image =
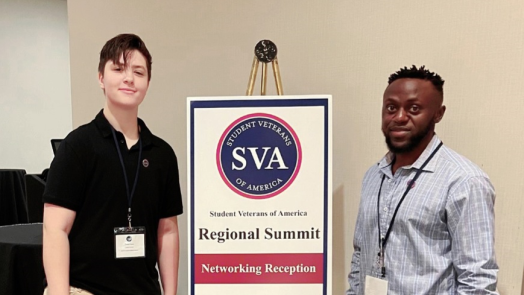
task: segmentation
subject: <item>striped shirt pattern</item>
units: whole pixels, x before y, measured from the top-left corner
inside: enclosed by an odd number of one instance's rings
[[[497,294],[496,287],[498,267],[495,259],[494,242],[494,206],[495,194],[494,189],[487,175],[477,166],[469,160],[443,145],[425,167],[400,206],[385,248],[386,279],[388,283],[388,294],[404,295],[409,294]],[[366,275],[382,278],[379,265],[379,225],[381,235],[385,236],[398,203],[411,179],[441,141],[435,135],[423,153],[412,165],[399,168],[393,176],[391,169],[393,156],[390,152],[376,165],[370,168],[364,176],[360,204],[354,238],[354,252],[351,264],[351,271],[348,277],[350,288],[346,294],[364,294],[364,285]],[[385,175],[378,208],[377,203],[379,189],[383,175]]]

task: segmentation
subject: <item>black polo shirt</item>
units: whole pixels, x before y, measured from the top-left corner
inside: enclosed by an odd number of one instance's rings
[[[62,142],[51,165],[44,194],[43,201],[76,211],[76,217],[69,235],[70,249],[70,284],[98,295],[111,294],[161,294],[156,267],[157,258],[157,230],[159,219],[178,215],[183,212],[179,179],[177,159],[173,150],[166,142],[152,134],[142,120],[138,119],[143,149],[136,188],[132,201],[132,225],[146,227],[146,258],[115,259],[114,239],[113,228],[128,226],[127,214],[128,202],[123,171],[113,137],[110,124],[101,111],[93,121],[74,130]],[[116,132],[131,190],[134,181],[138,162],[139,146],[138,142],[128,151],[123,134]]]

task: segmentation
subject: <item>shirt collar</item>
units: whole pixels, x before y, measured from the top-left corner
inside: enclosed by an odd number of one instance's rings
[[[94,120],[94,122],[103,137],[108,137],[112,136],[111,126],[109,122],[106,118],[103,113],[103,108],[97,115]],[[153,134],[152,134],[143,121],[139,118],[137,118],[138,125],[140,126],[140,138],[144,147],[152,143]]]
[[[428,158],[431,154],[434,151],[441,141],[435,133],[432,139],[417,160],[411,165],[402,167],[404,169],[408,170],[414,168],[419,169],[422,165]],[[393,162],[394,156],[393,152],[388,152],[381,160],[378,164],[380,170],[384,171],[385,167],[389,169]],[[433,158],[424,168],[424,171],[434,172],[436,166],[436,162]]]

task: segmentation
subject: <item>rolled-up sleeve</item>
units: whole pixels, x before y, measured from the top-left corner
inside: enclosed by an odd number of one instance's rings
[[[360,225],[361,221],[361,217],[360,211],[357,218],[353,242],[353,253],[351,263],[351,268],[350,272],[348,276],[349,289],[346,291],[346,295],[353,295],[360,294],[361,283],[360,274],[360,262],[361,246],[361,242],[362,230]]]
[[[478,176],[467,179],[450,191],[446,207],[449,231],[451,236],[453,265],[457,273],[458,294],[498,294],[496,290],[498,267],[495,257],[494,242],[494,211],[495,193],[493,187],[488,178]]]

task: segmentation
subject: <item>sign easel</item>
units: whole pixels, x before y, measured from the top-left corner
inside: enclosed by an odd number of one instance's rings
[[[247,89],[246,94],[247,96],[251,96],[253,93],[254,86],[259,64],[261,61],[262,65],[261,88],[261,95],[266,95],[267,75],[267,64],[271,62],[275,80],[276,88],[278,95],[283,95],[282,85],[280,73],[277,56],[277,47],[272,41],[268,40],[261,40],[256,44],[254,52],[255,56],[254,57]]]
[[[255,289],[257,294],[285,295],[290,294],[313,295],[332,295],[332,152],[331,95],[283,95],[275,43],[263,39],[256,45],[246,96],[189,97],[187,118],[188,166],[188,295],[224,294],[251,294]],[[277,95],[266,95],[268,63],[272,63]],[[258,67],[262,62],[261,96],[253,96]]]

